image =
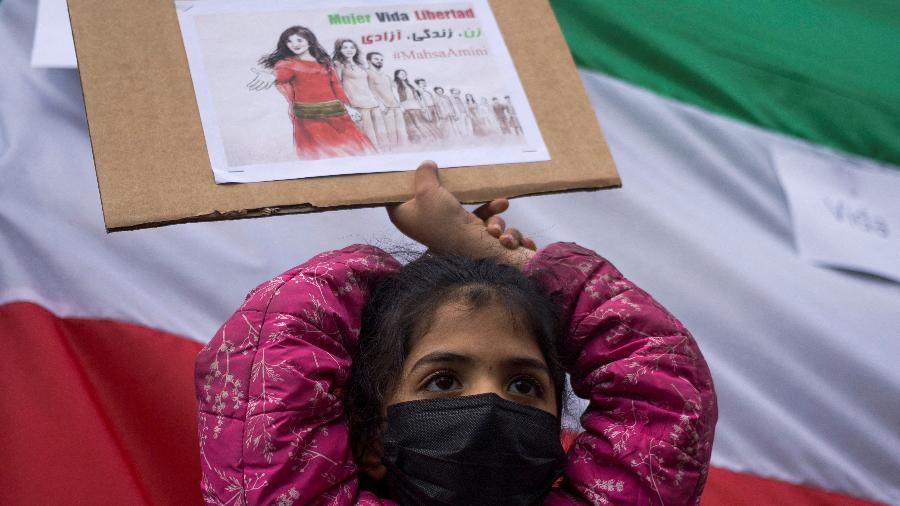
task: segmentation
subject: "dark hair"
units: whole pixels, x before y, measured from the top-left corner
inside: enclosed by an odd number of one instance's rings
[[[475,98],[472,94],[466,94],[465,97],[465,101],[468,105],[469,103],[473,104],[477,104],[477,102]]]
[[[439,88],[441,91],[445,91],[443,87],[439,86],[435,86],[433,89],[436,93]]]
[[[366,58],[366,60],[370,62],[372,57],[376,55],[381,56],[383,57],[382,53],[374,51],[372,52],[367,53]]]
[[[258,64],[267,68],[273,68],[277,62],[297,55],[287,47],[287,40],[294,35],[298,35],[307,41],[310,53],[319,63],[328,68],[332,65],[327,53],[318,42],[316,36],[307,28],[300,26],[292,26],[284,31],[280,36],[275,51],[258,59]]]
[[[346,39],[339,39],[335,41],[334,50],[332,57],[333,61],[343,64],[349,63],[348,62],[347,58],[342,54],[341,49],[344,43],[350,42],[355,47],[355,53],[352,59],[355,64],[362,66],[362,63],[360,59],[360,51],[358,45],[353,40],[344,38]]]
[[[416,342],[427,333],[437,311],[448,302],[460,302],[471,311],[497,304],[505,309],[513,323],[535,338],[547,364],[556,395],[557,411],[561,421],[565,390],[565,375],[558,349],[561,319],[556,304],[532,281],[516,268],[485,259],[479,260],[456,256],[440,257],[423,255],[377,285],[363,311],[357,352],[355,356],[345,397],[349,419],[349,439],[354,455],[358,460],[377,447],[383,436],[384,420],[382,415],[386,400],[397,387],[405,359]]]
[[[394,80],[396,84],[400,101],[404,101],[407,100],[407,88],[412,91],[415,97],[419,98],[421,95],[419,91],[408,81],[408,73],[407,75],[407,79],[399,79],[399,73],[402,72],[406,73],[405,69],[396,69],[394,75]]]
[[[425,82],[427,81],[423,78],[419,78],[414,80],[415,83],[418,84],[421,82]]]

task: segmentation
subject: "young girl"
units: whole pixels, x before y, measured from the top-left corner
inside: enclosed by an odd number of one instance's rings
[[[209,504],[697,504],[704,485],[716,418],[716,402],[709,370],[689,333],[674,317],[597,254],[572,244],[555,243],[536,252],[534,243],[497,217],[509,204],[498,199],[469,214],[439,182],[436,165],[427,161],[416,171],[414,199],[388,209],[391,220],[406,235],[428,247],[431,255],[402,267],[392,257],[372,246],[354,246],[320,255],[257,287],[199,356],[197,366],[203,494]],[[584,430],[565,455],[559,442],[565,371],[570,374],[574,394],[591,401],[581,420]]]

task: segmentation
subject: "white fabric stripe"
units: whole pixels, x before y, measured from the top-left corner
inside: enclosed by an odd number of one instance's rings
[[[713,369],[722,410],[713,460],[717,465],[900,504],[898,416],[900,412],[900,376],[894,364],[900,353],[897,311],[900,285],[869,277],[811,266],[795,258],[786,204],[771,165],[770,148],[775,144],[795,141],[696,110],[594,73],[582,75],[609,139],[624,182],[623,190],[527,198],[515,201],[507,220],[533,234],[539,243],[570,239],[599,251],[672,310],[692,329]],[[28,64],[34,19],[34,1],[4,0],[0,6],[0,58],[5,67],[0,93],[0,302],[31,299],[63,316],[101,317],[132,321],[206,341],[253,285],[320,251],[356,242],[382,243],[399,240],[380,210],[374,209],[230,222],[186,225],[108,235],[104,233],[77,75],[71,71],[30,69]]]

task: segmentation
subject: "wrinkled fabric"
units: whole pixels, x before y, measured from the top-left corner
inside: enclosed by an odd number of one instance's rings
[[[341,390],[347,382],[358,336],[361,310],[376,281],[399,268],[398,261],[372,246],[353,246],[320,255],[258,286],[198,356],[196,372],[203,495],[209,504],[396,504],[357,487],[359,471],[348,445]],[[564,344],[574,393],[590,402],[581,420],[584,430],[567,453],[563,478],[547,497],[544,504],[698,504],[707,473],[717,412],[711,376],[696,343],[679,321],[597,254],[573,244],[556,243],[540,250],[524,271],[560,301],[570,324]]]

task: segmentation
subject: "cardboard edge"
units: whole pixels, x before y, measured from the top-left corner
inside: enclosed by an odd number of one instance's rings
[[[111,233],[156,228],[172,225],[194,223],[225,221],[264,217],[283,216],[315,212],[369,208],[382,207],[386,205],[400,203],[405,200],[400,199],[392,201],[374,204],[367,204],[328,206],[315,206],[308,204],[294,204],[236,211],[220,212],[215,212],[203,215],[149,223],[140,223],[106,228],[106,233]],[[525,197],[583,192],[594,192],[621,188],[621,184],[616,177],[616,184],[607,183],[602,186],[579,187],[568,189],[549,191],[525,193],[508,197],[511,200]],[[475,199],[473,200],[461,200],[461,204],[480,204],[492,199]]]

